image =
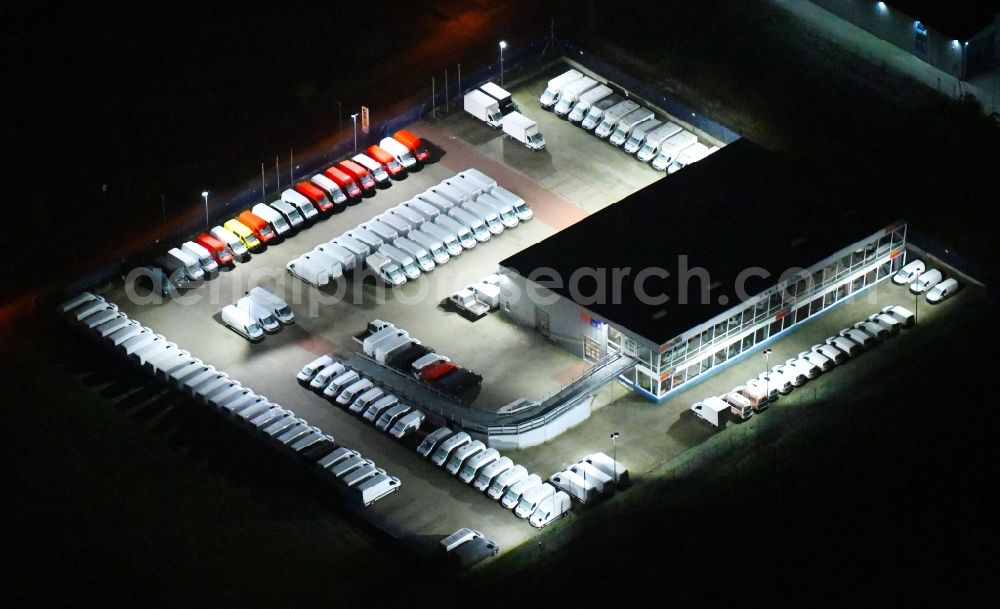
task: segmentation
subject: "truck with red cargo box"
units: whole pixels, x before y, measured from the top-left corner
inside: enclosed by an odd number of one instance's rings
[[[384,166],[390,175],[397,175],[403,171],[402,165],[397,161],[395,157],[377,145],[371,145],[366,150],[366,154],[373,159]]]
[[[362,191],[352,177],[342,170],[335,166],[331,166],[323,172],[325,176],[332,180],[350,197],[361,197]]]
[[[402,129],[394,133],[392,137],[410,149],[418,161],[424,161],[429,157],[429,153],[423,144],[421,139],[411,132],[405,129]]]
[[[376,184],[373,178],[365,167],[352,160],[346,160],[338,163],[337,168],[353,178],[365,190],[370,190],[375,188]]]
[[[195,238],[195,242],[207,249],[218,264],[227,265],[233,263],[233,255],[226,244],[207,233],[202,233]]]
[[[450,362],[441,362],[426,366],[419,371],[420,380],[427,382],[433,383],[461,367]]]
[[[275,233],[268,222],[246,209],[238,215],[237,219],[251,230],[258,239],[263,243],[269,243],[275,237]]]
[[[298,183],[294,186],[294,190],[300,193],[308,199],[322,212],[328,212],[332,210],[334,205],[320,188],[308,181],[303,181]]]

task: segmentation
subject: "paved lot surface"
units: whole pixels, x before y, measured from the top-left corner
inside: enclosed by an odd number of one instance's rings
[[[395,522],[399,534],[426,548],[459,527],[468,526],[487,532],[507,551],[530,538],[535,530],[489,499],[418,457],[410,442],[399,443],[297,384],[293,374],[316,355],[333,352],[346,358],[358,348],[352,339],[372,319],[390,320],[440,352],[485,375],[484,386],[474,406],[490,410],[521,396],[544,399],[585,368],[580,359],[496,314],[473,323],[438,306],[454,290],[495,270],[500,260],[663,176],[536,106],[544,76],[515,89],[515,98],[526,114],[539,121],[548,142],[547,151],[534,153],[457,111],[433,123],[412,126],[441,151],[435,161],[362,202],[303,231],[187,293],[182,301],[153,304],[132,302],[121,285],[108,286],[103,291],[126,312],[262,394],[293,410],[343,443],[357,449],[403,481],[403,489],[368,508],[381,519]],[[496,237],[398,290],[347,280],[319,291],[290,277],[283,268],[287,261],[472,165],[524,197],[535,210],[536,219]],[[619,458],[637,475],[702,442],[714,433],[686,411],[694,401],[737,385],[763,368],[756,352],[663,403],[651,404],[614,383],[600,392],[599,408],[587,422],[543,446],[507,453],[516,461],[545,477],[594,450],[611,451],[608,433],[620,431]],[[218,311],[258,284],[284,296],[297,314],[297,323],[253,346],[218,323]],[[843,304],[773,344],[772,363],[787,358],[886,303],[913,304],[906,291],[884,285],[852,302]],[[964,293],[945,306],[921,312],[921,322],[933,323],[937,313],[961,302]],[[854,362],[830,374],[846,375],[859,368]],[[905,339],[895,339],[878,349],[890,349]]]

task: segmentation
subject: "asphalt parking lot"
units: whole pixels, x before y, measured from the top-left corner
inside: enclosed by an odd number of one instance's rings
[[[587,368],[584,362],[528,328],[518,327],[496,312],[474,323],[439,306],[455,290],[496,270],[499,261],[664,176],[537,106],[537,97],[551,73],[544,73],[511,89],[524,113],[538,121],[548,143],[545,151],[533,152],[461,112],[410,127],[440,151],[430,163],[360,203],[310,227],[195,288],[176,301],[145,303],[132,299],[120,282],[100,291],[125,312],[251,388],[295,412],[403,481],[403,489],[367,508],[396,527],[396,532],[421,547],[432,547],[438,539],[463,526],[484,531],[506,551],[532,537],[536,531],[491,500],[420,458],[410,445],[400,443],[299,385],[293,377],[303,364],[329,351],[347,359],[359,347],[351,338],[375,318],[390,321],[454,361],[483,373],[484,385],[473,407],[489,411],[522,396],[542,400]],[[401,288],[387,290],[348,279],[319,290],[291,277],[284,269],[287,262],[468,167],[477,167],[531,204],[536,218],[493,238]],[[621,432],[617,455],[636,476],[703,442],[715,433],[686,410],[693,402],[732,388],[764,369],[757,351],[662,403],[653,404],[613,383],[600,392],[597,411],[581,425],[542,446],[505,453],[544,478],[593,451],[611,452],[609,432]],[[883,283],[775,341],[771,363],[782,361],[888,303],[913,307],[907,291]],[[257,284],[283,296],[296,313],[297,322],[257,344],[250,344],[218,322],[218,311]],[[822,386],[831,378],[860,373],[853,362],[809,383],[803,391]],[[966,297],[961,294],[944,306],[921,308],[921,323],[928,323]],[[909,339],[899,336],[876,349],[891,349]]]

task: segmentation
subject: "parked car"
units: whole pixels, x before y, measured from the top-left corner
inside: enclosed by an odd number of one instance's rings
[[[893,276],[892,281],[898,285],[907,285],[914,281],[921,274],[925,272],[926,268],[922,260],[916,259],[906,264]]]
[[[929,290],[926,295],[926,300],[932,304],[937,304],[950,297],[956,292],[959,286],[957,280],[953,278],[949,278],[942,281]]]

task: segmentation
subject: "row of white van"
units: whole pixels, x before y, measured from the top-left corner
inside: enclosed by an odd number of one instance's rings
[[[700,418],[719,428],[723,428],[730,417],[736,420],[745,420],[766,409],[768,404],[778,399],[779,395],[785,394],[852,358],[889,337],[894,336],[903,328],[911,327],[916,321],[913,313],[901,306],[889,305],[865,319],[841,330],[836,336],[830,337],[823,343],[816,345],[781,364],[723,395],[710,397],[691,406],[691,410]]]
[[[287,454],[304,460],[308,464],[316,464],[321,449],[328,448],[323,455],[335,449],[334,439],[295,414],[261,396],[148,328],[120,313],[115,305],[92,293],[85,292],[61,304],[61,313],[78,327],[85,329],[93,336],[161,383],[201,405],[212,407],[229,420]],[[319,473],[326,479],[335,480],[349,496],[366,505],[400,488],[399,480],[373,467],[364,478],[357,474],[349,480],[320,463]]]
[[[314,286],[322,286],[354,269],[368,268],[389,285],[399,285],[416,278],[464,251],[533,217],[532,211],[522,198],[498,185],[494,179],[475,169],[468,169],[338,237],[289,262],[285,267],[292,275]]]
[[[632,100],[614,94],[611,88],[571,68],[549,81],[539,100],[541,106],[593,133],[600,139],[607,139],[613,145],[623,147],[628,154],[634,154],[641,162],[649,162],[654,169],[674,173],[689,164],[702,159],[717,150],[717,146],[711,148],[699,142],[697,136],[670,120],[657,118],[654,112]]]
[[[549,507],[540,505],[556,491],[549,484],[544,484],[537,474],[529,474],[523,466],[514,464],[509,457],[501,456],[496,449],[487,447],[482,441],[474,440],[464,431],[454,432],[446,425],[426,436],[417,448],[417,452],[462,481],[498,501],[506,508],[514,508],[514,514],[539,528],[551,521]]]
[[[378,429],[400,439],[421,426],[425,419],[423,412],[399,401],[395,395],[378,387],[370,380],[343,362],[336,361],[329,355],[323,355],[305,365],[296,376],[299,381],[372,424]]]
[[[228,305],[221,310],[221,317],[224,324],[251,342],[255,342],[263,339],[266,333],[276,333],[282,325],[288,325],[295,322],[294,314],[284,300],[259,286],[253,288],[234,305]]]
[[[916,259],[903,266],[893,277],[893,282],[898,285],[908,285],[911,293],[916,294],[924,294],[928,303],[937,304],[952,296],[960,287],[958,281],[954,278],[945,278],[943,272],[937,269],[927,269],[923,260]]]

